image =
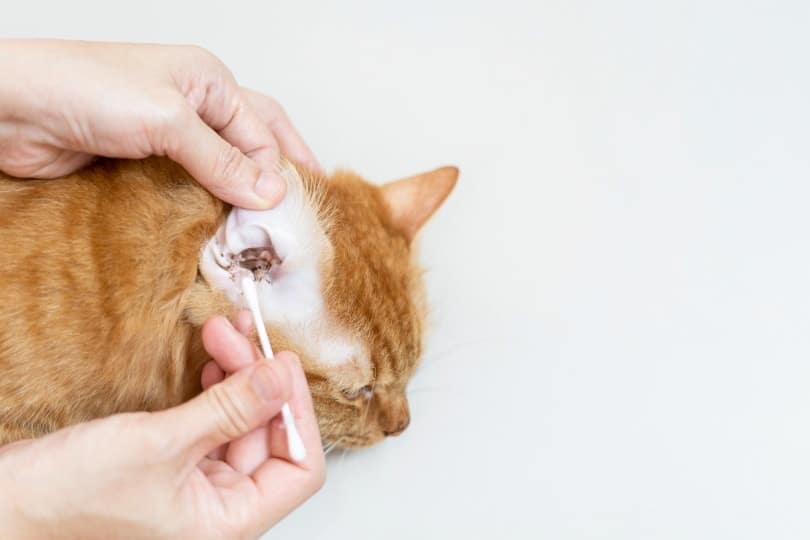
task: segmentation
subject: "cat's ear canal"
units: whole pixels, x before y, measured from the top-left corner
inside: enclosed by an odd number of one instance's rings
[[[383,197],[389,209],[392,222],[405,236],[411,242],[420,229],[441,205],[453,189],[456,183],[459,171],[456,167],[446,166],[438,169],[392,182],[381,186]]]

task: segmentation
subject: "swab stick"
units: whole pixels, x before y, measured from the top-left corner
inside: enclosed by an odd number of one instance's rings
[[[250,309],[258,335],[263,354],[267,360],[273,360],[274,356],[262,317],[259,305],[257,288],[252,276],[243,276],[241,280],[242,291]],[[288,404],[284,403],[281,410],[282,418],[286,429],[288,450],[294,461],[302,461],[306,456],[306,450],[296,426]]]

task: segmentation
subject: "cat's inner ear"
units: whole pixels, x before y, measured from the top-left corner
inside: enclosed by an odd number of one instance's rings
[[[458,168],[451,166],[446,166],[438,169],[385,184],[381,188],[384,199],[390,212],[392,224],[403,233],[408,240],[412,241],[420,229],[442,204],[455,186],[458,176]]]

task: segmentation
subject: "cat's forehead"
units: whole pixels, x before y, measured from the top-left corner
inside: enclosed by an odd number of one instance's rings
[[[379,189],[351,173],[336,173],[328,184],[325,199],[335,205],[334,218],[327,234],[334,248],[325,300],[330,311],[341,324],[358,329],[368,349],[375,371],[375,381],[385,385],[404,384],[412,373],[421,352],[422,326],[425,312],[423,299],[421,270],[416,262],[408,240],[389,223],[389,217]]]

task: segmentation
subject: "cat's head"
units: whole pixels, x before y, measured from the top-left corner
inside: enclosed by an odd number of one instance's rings
[[[413,244],[418,231],[452,191],[459,173],[455,167],[446,167],[377,187],[350,172],[338,172],[328,178],[289,166],[284,169],[289,193],[278,207],[267,211],[232,210],[225,223],[203,252],[201,271],[212,288],[223,291],[233,304],[244,305],[233,276],[249,269],[256,277],[261,308],[274,349],[294,351],[300,355],[308,378],[324,442],[346,447],[363,447],[404,431],[410,420],[406,388],[420,359],[426,311],[421,272]]]

